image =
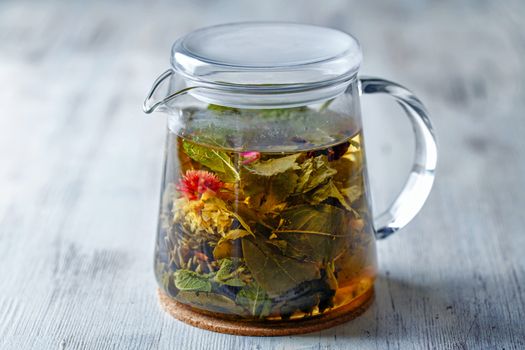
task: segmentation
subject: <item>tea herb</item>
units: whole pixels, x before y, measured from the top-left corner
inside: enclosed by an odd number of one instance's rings
[[[243,255],[247,265],[253,276],[259,285],[263,287],[269,296],[276,296],[293,288],[302,282],[319,278],[320,274],[318,266],[313,263],[305,261],[301,261],[285,256],[271,245],[267,244],[263,239],[242,239],[242,245]]]
[[[236,264],[235,262],[229,259],[222,259],[220,268],[214,277],[215,282],[229,286],[236,287],[242,287],[247,284],[242,280],[241,276],[245,269],[242,267],[238,267],[239,263]]]
[[[179,290],[183,291],[206,292],[211,292],[212,286],[210,279],[211,274],[204,275],[197,273],[193,271],[185,270],[177,270],[174,275],[175,277],[175,285]]]
[[[267,213],[282,209],[286,206],[285,200],[294,193],[298,179],[298,175],[293,170],[289,170],[285,172],[270,176],[260,176],[249,173],[243,176],[245,181],[242,184],[245,194],[248,196],[247,201],[250,207],[255,208],[258,212]]]
[[[326,157],[321,155],[314,158],[310,158],[305,160],[301,165],[301,170],[299,176],[298,185],[295,191],[301,193],[303,192],[307,192],[313,189],[327,180],[336,174],[337,170],[330,167],[327,163]]]
[[[300,260],[306,260],[317,263],[319,265],[323,265],[337,257],[344,248],[344,243],[352,233],[348,229],[349,215],[343,210],[334,206],[321,204],[317,206],[302,205],[285,210],[281,214],[282,219],[282,224],[274,233],[277,239],[286,242],[285,250],[285,254]]]
[[[279,174],[285,172],[289,170],[296,170],[300,168],[296,162],[300,154],[292,154],[292,155],[266,160],[261,160],[255,163],[244,167],[249,171],[257,175],[266,176],[271,176]]]
[[[236,303],[246,308],[252,316],[256,316],[259,318],[263,318],[269,315],[271,311],[272,305],[272,301],[268,296],[263,288],[256,282],[252,282],[251,284],[246,286],[240,290],[236,296]]]
[[[182,291],[207,292],[218,289],[222,285],[237,287],[242,287],[247,284],[242,280],[245,269],[240,263],[236,263],[230,259],[222,259],[219,270],[218,271],[204,274],[182,269],[177,270],[174,274],[174,281],[177,288]]]
[[[228,297],[223,294],[187,291],[182,291],[178,293],[176,297],[180,302],[201,308],[205,310],[227,314],[241,315],[245,312],[244,308],[238,305],[237,304],[234,299]]]
[[[166,185],[161,204],[161,221],[157,252],[156,274],[164,290],[179,301],[210,311],[255,318],[278,317],[285,319],[300,314],[305,316],[323,312],[335,306],[335,295],[339,289],[360,279],[369,268],[372,245],[370,217],[364,196],[364,186],[359,136],[336,145],[307,151],[282,154],[253,151],[234,152],[202,145],[182,139],[178,141],[179,172],[173,175],[176,180]],[[302,107],[283,110],[247,110],[211,105],[207,110],[220,116],[252,117],[256,116],[270,119],[297,118],[298,124],[304,114],[313,112]],[[310,141],[297,137],[295,144],[308,146]]]
[[[363,195],[362,190],[360,186],[354,185],[349,187],[341,189],[341,193],[347,198],[350,203],[352,203],[358,200]]]
[[[323,202],[329,198],[333,198],[337,200],[341,206],[350,211],[354,211],[347,203],[347,201],[339,190],[330,179],[326,184],[319,187],[310,194],[308,195],[310,204],[318,204]]]
[[[186,153],[189,157],[210,169],[217,172],[224,181],[237,181],[240,179],[239,174],[234,166],[234,165],[228,154],[225,152],[210,148],[204,147],[194,143],[184,142],[183,146]]]

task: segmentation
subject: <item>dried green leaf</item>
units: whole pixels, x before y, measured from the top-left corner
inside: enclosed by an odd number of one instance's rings
[[[219,113],[220,114],[229,114],[233,113],[237,114],[241,111],[237,108],[230,107],[217,105],[213,104],[209,104],[207,108],[208,110]]]
[[[332,168],[327,165],[326,156],[321,155],[317,157],[308,159],[301,164],[301,170],[299,174],[299,178],[297,184],[296,193],[302,193],[307,192],[315,188],[336,174],[338,171]]]
[[[221,265],[214,278],[214,281],[218,283],[230,286],[238,287],[242,287],[247,284],[238,276],[242,273],[242,269],[240,269],[240,264],[230,259],[224,259],[221,261]]]
[[[300,155],[300,153],[290,155],[278,158],[274,158],[269,160],[261,160],[244,167],[251,172],[258,175],[265,176],[272,176],[278,174],[283,173],[289,170],[296,170],[300,168],[296,161]]]
[[[235,267],[233,261],[229,259],[222,259],[220,267],[216,274],[215,279],[219,281],[222,281],[232,276],[231,275],[231,274]]]
[[[215,247],[213,251],[213,255],[216,260],[218,260],[224,258],[230,257],[232,256],[233,246],[231,242],[232,241],[227,240],[225,241],[219,241]]]
[[[321,186],[316,189],[312,193],[308,195],[309,201],[312,204],[318,204],[324,201],[329,198],[333,198],[337,199],[340,204],[346,209],[350,211],[354,210],[349,206],[344,197],[332,181],[330,179],[326,184]]]
[[[174,273],[175,281],[175,285],[179,290],[184,291],[207,292],[211,292],[212,288],[212,284],[210,280],[210,276],[197,273],[193,271],[187,270],[178,270]]]
[[[233,300],[223,295],[215,293],[210,293],[186,291],[183,291],[177,294],[177,299],[182,302],[186,304],[194,305],[198,306],[203,309],[213,312],[222,312],[229,314],[239,315],[245,313],[244,309],[240,306]]]
[[[246,263],[257,283],[267,292],[269,296],[276,296],[295,287],[304,281],[316,279],[320,278],[320,272],[317,264],[306,262],[296,260],[283,255],[277,248],[260,239],[247,238],[242,240],[243,255]]]
[[[224,259],[223,262],[227,260],[233,256],[234,252],[234,246],[232,242],[233,241],[240,238],[251,235],[251,233],[245,230],[239,229],[235,229],[229,231],[226,236],[222,237],[218,242],[213,251],[213,255],[216,260]]]
[[[362,186],[354,185],[347,188],[345,188],[341,189],[342,194],[347,198],[350,203],[352,203],[356,201],[363,195]]]
[[[298,175],[292,170],[272,176],[261,176],[247,172],[242,174],[243,179],[242,184],[243,192],[248,198],[247,202],[249,206],[259,212],[266,213],[278,211],[286,206],[285,200],[292,194],[293,194],[298,180]]]
[[[370,266],[370,271],[374,270],[375,247],[373,241],[368,242],[370,243],[363,242],[341,255],[341,257],[334,262],[335,266],[335,271],[337,271],[338,283],[342,285],[346,285],[356,279],[359,275],[363,273],[368,266]]]
[[[239,174],[234,165],[229,155],[225,152],[185,141],[183,143],[183,147],[186,153],[189,157],[217,173],[224,181],[231,182],[238,181],[240,178]]]
[[[349,229],[349,221],[351,217],[346,211],[335,206],[322,204],[314,206],[306,205],[301,205],[287,209],[281,213],[281,217],[285,222],[273,233],[277,234],[279,240],[283,240],[287,242],[285,255],[298,259],[302,259],[316,262],[321,264],[333,260],[344,248],[344,242],[351,233]]]
[[[243,229],[235,229],[228,231],[228,232],[224,237],[223,236],[219,242],[225,240],[233,240],[241,238],[249,235],[253,235],[253,234]]]
[[[270,236],[270,240],[267,241],[267,243],[272,245],[278,248],[281,252],[285,252],[288,244],[285,240],[273,239]],[[277,237],[276,234],[275,236]]]
[[[253,282],[239,291],[236,297],[236,303],[243,306],[249,311],[252,316],[257,316],[260,318],[264,318],[270,314],[272,302],[262,287],[256,282]]]

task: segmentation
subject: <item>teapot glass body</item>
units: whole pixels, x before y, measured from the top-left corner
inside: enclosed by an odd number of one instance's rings
[[[310,317],[350,305],[356,307],[370,296],[376,271],[375,243],[359,108],[357,82],[352,82],[344,94],[323,103],[281,109],[243,109],[207,104],[187,95],[169,115],[160,216],[155,257],[156,277],[163,291],[177,301],[220,316],[234,316],[240,319],[275,320]]]
[[[172,53],[172,67],[158,78],[144,103],[145,112],[162,111],[169,117],[158,229],[155,251],[155,272],[163,299],[190,307],[192,311],[238,322],[286,322],[347,313],[363,305],[371,297],[377,269],[375,239],[387,236],[407,224],[422,207],[432,187],[437,154],[431,123],[421,102],[405,88],[386,80],[356,77],[362,55],[356,40],[346,34],[326,28],[284,23],[243,23],[207,28],[191,33],[175,43]],[[402,106],[413,125],[416,141],[414,165],[404,188],[386,211],[377,217],[372,215],[359,99],[362,94],[389,93]],[[245,36],[252,36],[257,42],[244,51]],[[314,52],[307,47],[312,37],[319,41]]]

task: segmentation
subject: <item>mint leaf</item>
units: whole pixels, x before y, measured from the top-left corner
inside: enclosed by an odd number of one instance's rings
[[[197,273],[193,271],[187,270],[178,270],[174,273],[175,281],[175,285],[179,290],[184,291],[209,292],[211,292],[212,288],[212,284],[210,280],[210,276]]]
[[[221,265],[214,278],[214,281],[218,283],[230,286],[238,287],[242,287],[247,284],[239,277],[243,270],[240,266],[240,264],[235,262],[230,259],[224,259],[221,261]]]

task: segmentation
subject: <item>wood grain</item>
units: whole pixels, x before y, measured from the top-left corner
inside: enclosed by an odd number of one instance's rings
[[[525,4],[521,1],[337,1],[180,1],[16,1],[0,1],[0,213],[0,349],[457,349],[525,349],[525,233],[525,149]],[[330,26],[354,33],[361,41],[366,57],[362,72],[395,80],[411,88],[429,106],[440,142],[440,161],[435,189],[421,214],[402,232],[378,243],[380,270],[375,303],[363,315],[349,323],[314,334],[273,338],[239,337],[208,332],[179,323],[164,313],[157,303],[152,265],[164,137],[164,119],[159,115],[149,118],[141,113],[141,102],[154,77],[167,67],[171,42],[185,32],[206,25],[229,21],[264,19],[299,21]],[[377,212],[393,198],[410,166],[411,132],[399,109],[388,98],[363,98],[368,157]]]

